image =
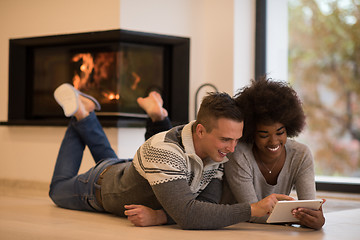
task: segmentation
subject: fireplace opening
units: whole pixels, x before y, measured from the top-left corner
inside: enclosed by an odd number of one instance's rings
[[[147,96],[149,92],[154,90],[160,92],[164,99],[164,106],[168,111],[173,124],[180,124],[188,122],[189,66],[189,39],[180,37],[120,30],[39,37],[16,39],[10,39],[9,74],[9,98],[8,125],[66,125],[68,120],[63,116],[62,109],[58,106],[53,97],[53,92],[61,83],[70,83],[79,90],[95,97],[101,104],[102,110],[96,113],[104,126],[140,126],[144,124],[146,115],[136,102],[136,98]]]

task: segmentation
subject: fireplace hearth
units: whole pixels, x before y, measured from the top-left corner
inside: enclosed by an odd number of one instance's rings
[[[15,39],[10,39],[9,70],[9,91],[8,122],[1,124],[14,125],[66,125],[68,121],[63,115],[62,111],[53,98],[53,92],[61,83],[71,83],[76,88],[95,97],[102,104],[102,111],[96,113],[104,126],[127,127],[144,125],[146,116],[136,102],[136,98],[146,96],[151,91],[155,90],[162,94],[165,106],[174,125],[188,122],[189,66],[189,56],[190,40],[187,38],[122,30],[105,31],[62,35]]]

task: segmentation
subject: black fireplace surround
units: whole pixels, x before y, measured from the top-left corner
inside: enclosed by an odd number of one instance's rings
[[[136,98],[146,96],[150,91],[155,90],[161,93],[164,100],[164,104],[174,125],[186,123],[188,119],[189,91],[189,60],[190,38],[121,30],[104,31],[17,39],[10,39],[9,66],[9,90],[8,121],[0,124],[5,125],[26,125],[65,126],[68,122],[53,97],[53,92],[61,83],[70,83],[80,90],[97,98],[102,106],[102,111],[96,113],[103,126],[116,127],[136,127],[144,125],[146,116],[136,103]]]

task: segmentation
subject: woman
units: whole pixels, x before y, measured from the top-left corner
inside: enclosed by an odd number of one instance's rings
[[[253,203],[273,193],[289,195],[293,187],[295,187],[298,199],[315,199],[316,195],[313,158],[308,147],[289,138],[296,137],[303,129],[305,125],[305,117],[301,103],[295,91],[286,83],[273,81],[265,78],[256,81],[252,81],[251,85],[242,89],[235,97],[238,105],[245,115],[243,136],[238,144],[234,153],[229,156],[229,162],[225,164],[225,176],[234,198],[238,202],[246,202]],[[300,208],[293,211],[293,215],[300,220],[300,224],[315,229],[320,229],[325,221],[322,210],[315,211],[310,209]],[[251,218],[252,222],[265,222],[267,217],[263,218]]]

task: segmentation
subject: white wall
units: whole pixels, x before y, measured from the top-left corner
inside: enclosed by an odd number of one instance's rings
[[[287,4],[288,0],[281,0],[273,1],[267,0],[267,33],[266,38],[267,36],[266,46],[267,50],[266,57],[266,67],[268,76],[275,79],[279,80],[288,81],[288,6]]]
[[[232,94],[234,87],[234,67],[233,63],[234,53],[234,0],[171,0],[153,0],[149,1],[139,0],[121,0],[120,27],[126,29],[140,31],[148,31],[163,34],[167,34],[187,37],[191,37],[190,72],[190,119],[194,119],[195,95],[197,88],[204,83],[213,83],[220,91],[224,91]],[[244,5],[248,5],[247,1],[243,1]],[[247,19],[246,23],[250,23]]]
[[[234,78],[233,94],[234,93],[245,85],[249,84],[250,79],[254,79],[255,59],[255,18],[256,20],[255,11],[255,1],[251,1],[235,0],[234,12],[234,60],[233,64]]]
[[[214,84],[221,91],[233,93],[234,89],[246,84],[252,76],[253,66],[254,1],[248,0],[110,0],[103,1],[91,0],[61,0],[56,1],[36,0],[14,0],[10,1],[0,1],[0,85],[0,121],[7,121],[8,87],[8,42],[10,38],[16,38],[104,30],[123,28],[122,29],[191,37],[190,82],[190,119],[194,119],[194,95],[196,90],[201,84],[208,82]],[[0,178],[30,180],[49,182],[51,177],[60,143],[65,131],[65,127],[38,127],[0,126]],[[143,141],[143,135],[144,129],[126,129],[106,128],[105,131],[112,145],[121,157],[131,157],[137,148]],[[92,166],[91,158],[87,150],[80,172],[85,170]],[[234,42],[235,32],[243,31],[241,44]],[[246,12],[234,20],[234,12]],[[235,67],[239,71],[234,70],[234,58],[241,64]]]
[[[57,1],[35,0],[6,0],[0,2],[0,82],[1,86],[0,91],[0,121],[7,121],[8,91],[8,57],[9,39],[26,37],[72,33],[113,29],[119,28],[120,22],[120,2],[117,0],[107,0],[105,5],[102,1],[90,0],[62,0]],[[48,182],[51,177],[60,143],[65,131],[65,127],[32,127],[0,126],[0,178],[44,181]],[[117,148],[117,133],[116,129],[106,129],[109,138],[115,149]],[[88,151],[85,156],[84,169],[92,165]]]

